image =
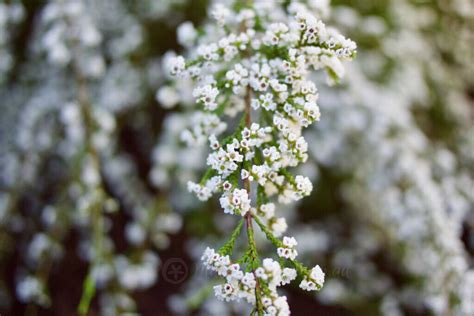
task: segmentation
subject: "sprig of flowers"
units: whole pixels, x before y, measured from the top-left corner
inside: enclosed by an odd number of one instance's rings
[[[225,213],[244,217],[228,241],[219,251],[207,247],[202,259],[206,267],[226,279],[226,283],[213,287],[217,298],[227,301],[242,299],[255,306],[253,314],[262,315],[290,315],[287,298],[278,294],[277,287],[289,283],[299,275],[302,279],[300,287],[307,291],[319,290],[324,282],[324,274],[319,266],[309,269],[297,261],[296,240],[291,237],[279,238],[287,228],[286,219],[276,217],[274,199],[283,204],[297,201],[311,193],[312,185],[309,179],[301,175],[294,176],[288,169],[306,161],[308,146],[301,131],[320,118],[317,87],[309,78],[313,70],[326,69],[332,82],[337,82],[343,74],[342,61],[352,59],[356,53],[356,44],[326,26],[312,14],[306,5],[295,1],[283,6],[263,1],[234,2],[230,7],[219,3],[212,7],[211,15],[218,22],[205,25],[202,32],[196,32],[188,25],[181,29],[180,37],[195,41],[195,46],[187,42],[188,58],[178,56],[168,59],[167,67],[170,74],[180,78],[190,78],[194,84],[193,96],[196,100],[196,113],[212,116],[214,125],[224,127],[218,131],[226,136],[221,138],[210,129],[199,128],[199,137],[208,136],[211,152],[207,159],[208,170],[199,183],[189,182],[188,189],[204,202],[217,193],[221,193],[220,204]],[[277,254],[295,268],[290,268],[270,258],[259,259],[253,228],[254,221],[277,248]],[[242,257],[235,262],[231,258],[233,246],[243,224],[245,223],[248,239],[248,248]],[[240,124],[231,120],[225,124],[220,122],[230,112],[240,116]],[[193,130],[182,131],[182,140],[192,140]],[[234,132],[224,129],[228,126],[235,126]],[[193,33],[187,37],[183,30]]]

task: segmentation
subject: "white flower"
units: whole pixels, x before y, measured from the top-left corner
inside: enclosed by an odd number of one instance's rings
[[[325,275],[321,268],[317,265],[311,270],[309,278],[306,275],[304,278],[301,282],[300,284],[300,288],[307,291],[313,291],[318,290],[323,286],[324,282]]]
[[[171,87],[167,86],[163,86],[163,87],[159,89],[156,95],[157,100],[163,107],[168,109],[173,107],[177,105],[178,104],[180,100],[179,96],[176,91],[176,90]]]
[[[295,279],[296,279],[297,275],[297,273],[295,269],[289,268],[284,268],[282,272],[281,283],[283,285],[288,284]]]
[[[251,201],[248,196],[248,192],[244,189],[235,189],[231,192],[225,192],[219,200],[222,208],[224,209],[224,213],[233,214],[239,214],[243,216],[251,209]]]
[[[231,14],[230,10],[225,6],[221,4],[216,4],[213,8],[211,12],[211,14],[217,21],[220,26],[222,26],[224,25]]]
[[[193,92],[193,96],[198,99],[197,100],[203,104],[205,109],[211,111],[215,110],[217,107],[216,99],[219,93],[219,90],[215,87],[214,87],[210,84],[206,84],[208,85],[200,86],[196,87]]]
[[[197,32],[192,23],[188,21],[181,24],[177,29],[177,37],[179,44],[184,45],[182,46],[188,47],[192,45],[196,39],[197,37]]]
[[[299,191],[297,192],[303,196],[309,196],[313,188],[311,181],[310,182],[309,178],[301,176],[296,176],[295,179],[296,185],[296,189]]]
[[[169,71],[172,75],[177,75],[184,71],[185,67],[185,61],[183,57],[181,56],[177,56],[169,59],[168,62],[167,67]]]
[[[236,284],[227,283],[223,285],[218,285],[214,286],[214,291],[215,295],[219,300],[228,301],[236,300],[238,298],[237,293],[238,295],[238,288],[234,285]]]
[[[37,297],[41,296],[43,290],[43,286],[37,278],[32,276],[27,276],[18,281],[16,287],[16,292],[20,301],[24,302],[28,302],[33,301]]]
[[[311,270],[311,274],[310,275],[313,280],[321,287],[322,287],[324,283],[325,275],[319,265],[317,265]]]
[[[274,217],[275,209],[275,204],[273,203],[269,203],[265,204],[262,204],[260,207],[260,212],[262,212],[264,217],[267,219],[273,218]]]
[[[294,248],[297,244],[297,242],[295,238],[293,237],[289,237],[285,236],[284,238],[283,236],[283,243],[286,247],[290,248]]]
[[[271,228],[273,232],[277,237],[284,233],[287,229],[287,226],[286,219],[282,217],[281,218],[274,219],[276,220],[271,224]]]
[[[137,223],[130,223],[126,225],[125,230],[125,234],[129,242],[134,245],[138,245],[140,244],[145,240],[146,236],[146,232],[144,228],[145,227],[143,227]]]
[[[287,259],[293,260],[297,257],[297,252],[294,248],[297,244],[297,243],[294,237],[289,237],[285,236],[283,239],[283,243],[285,247],[280,247],[276,250],[279,256]]]

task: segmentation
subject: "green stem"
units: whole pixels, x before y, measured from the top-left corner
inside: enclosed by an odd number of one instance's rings
[[[84,283],[83,284],[83,291],[81,299],[78,307],[78,311],[81,316],[82,316],[86,315],[89,309],[90,303],[92,299],[95,294],[96,289],[95,285],[95,281],[92,275],[92,270],[91,268],[86,279]]]
[[[255,275],[255,270],[258,265],[258,254],[256,244],[254,237],[253,222],[253,217],[250,211],[245,214],[245,219],[250,250],[250,258],[249,263],[250,265],[256,280],[255,294],[256,300],[256,311],[259,316],[263,316],[263,307],[261,303],[261,296],[260,285],[258,279]],[[251,123],[251,112],[250,103],[251,105],[252,92],[250,87],[247,87],[247,93],[245,99],[245,112],[243,117],[243,121],[246,127],[250,127]],[[251,194],[251,186],[248,178],[244,180],[244,187],[250,196]]]

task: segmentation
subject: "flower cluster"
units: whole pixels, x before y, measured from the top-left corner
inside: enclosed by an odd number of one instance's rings
[[[91,77],[98,77],[104,74],[105,68],[105,63],[102,55],[96,51],[102,40],[102,37],[95,24],[90,13],[86,12],[86,5],[81,1],[56,1],[49,4],[44,10],[42,17],[44,23],[46,27],[46,33],[43,39],[42,47],[47,54],[49,62],[58,65],[66,65],[70,63],[80,63],[84,74]],[[76,50],[81,50],[80,55]]]
[[[236,263],[231,263],[229,256],[222,256],[213,249],[207,247],[201,259],[208,270],[214,271],[219,275],[225,278],[227,283],[215,286],[214,289],[216,295],[219,299],[228,301],[243,298],[251,302],[254,300],[254,293],[256,285],[256,280],[254,274],[250,272],[244,273],[241,269],[240,265]]]
[[[10,71],[13,67],[15,62],[15,57],[12,51],[14,46],[14,41],[19,32],[17,26],[24,20],[26,15],[25,9],[21,2],[22,1],[12,1],[10,2],[4,2],[0,3],[0,84],[3,84]]]
[[[226,279],[226,283],[221,285],[214,286],[214,291],[217,298],[221,300],[230,301],[241,299],[245,300],[249,303],[255,305],[255,291],[258,281],[261,285],[264,281],[267,287],[264,295],[261,299],[261,302],[264,315],[289,315],[289,308],[286,297],[278,295],[276,288],[289,283],[296,278],[297,274],[296,270],[291,268],[282,268],[278,262],[270,258],[263,259],[262,266],[256,269],[255,272],[243,272],[239,264],[231,262],[228,255],[223,256],[211,248],[207,248],[204,253],[201,259],[206,267]]]
[[[284,258],[293,260],[296,258],[297,254],[295,247],[297,243],[296,239],[293,237],[289,237],[285,236],[284,238],[283,236],[283,243],[284,247],[281,247],[277,249],[278,254],[279,256]]]
[[[180,134],[180,139],[188,146],[193,146],[205,143],[208,135],[220,135],[226,128],[226,124],[220,120],[215,114],[197,112],[189,119],[191,120],[190,124],[191,126],[184,130]]]
[[[297,261],[296,239],[288,237],[278,239],[287,229],[286,219],[275,217],[275,205],[271,200],[287,204],[309,195],[313,188],[309,178],[299,175],[293,175],[287,170],[308,160],[308,145],[302,134],[303,129],[320,119],[317,88],[309,77],[313,70],[325,69],[332,81],[338,81],[343,74],[342,61],[352,59],[356,52],[356,44],[332,29],[326,28],[323,22],[311,14],[310,7],[297,1],[287,4],[275,5],[262,0],[228,7],[220,3],[211,8],[210,14],[216,21],[204,25],[202,34],[192,34],[186,42],[188,57],[176,56],[167,59],[166,69],[179,80],[192,80],[196,112],[202,115],[212,115],[216,126],[226,126],[218,133],[228,135],[220,139],[217,133],[205,128],[199,128],[200,136],[207,134],[211,149],[207,159],[208,170],[199,183],[188,181],[188,189],[204,202],[217,192],[221,194],[219,201],[225,213],[243,216],[249,240],[248,249],[240,262],[246,265],[245,271],[252,271],[255,278],[253,287],[248,289],[248,284],[240,282],[244,275],[238,264],[231,264],[227,245],[217,252],[208,248],[203,257],[205,264],[220,275],[226,277],[228,282],[215,288],[216,296],[225,300],[233,300],[242,295],[254,306],[257,313],[268,315],[289,315],[289,310],[286,298],[277,296],[276,286],[290,282],[298,273],[303,279],[301,287],[307,290],[319,290],[324,280],[324,275],[318,266],[310,271]],[[277,255],[288,260],[296,269],[282,268],[280,264],[268,258],[259,263],[253,228],[254,221],[277,248]],[[191,131],[183,131],[183,139],[190,140]],[[235,126],[235,132],[225,132],[227,126]],[[236,122],[229,119],[240,114],[240,121]],[[190,24],[184,26],[190,34]],[[236,240],[233,234],[232,243]]]
[[[251,202],[248,196],[248,192],[244,189],[236,189],[231,192],[225,193],[223,195],[220,199],[220,204],[224,211],[224,213],[233,214],[239,214],[245,216],[250,209],[251,206],[250,203]]]
[[[306,275],[300,284],[300,288],[307,291],[313,291],[322,287],[324,283],[325,274],[324,273],[319,266],[317,266],[312,269],[310,274],[308,278]]]

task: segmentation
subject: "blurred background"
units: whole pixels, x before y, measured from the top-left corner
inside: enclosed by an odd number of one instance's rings
[[[186,181],[202,176],[208,146],[185,147],[178,134],[191,123],[188,112],[193,102],[189,83],[170,84],[161,64],[173,51],[182,51],[190,21],[197,29],[207,18],[211,0],[48,0],[1,0],[0,11],[0,315],[76,315],[81,311],[90,315],[248,315],[248,306],[218,302],[212,294],[212,276],[204,272],[198,261],[206,244],[218,246],[236,219],[224,215],[216,202],[201,203],[185,190]],[[331,87],[317,74],[322,120],[306,131],[311,157],[301,169],[315,183],[313,194],[298,204],[279,210],[288,220],[289,234],[299,239],[298,249],[302,262],[318,263],[326,273],[326,283],[322,291],[312,296],[291,285],[284,288],[294,315],[390,315],[474,315],[474,3],[470,0],[332,0],[301,1],[315,3],[325,21],[358,43],[358,57],[347,66],[346,78],[339,86]],[[258,235],[263,253],[267,246]]]

